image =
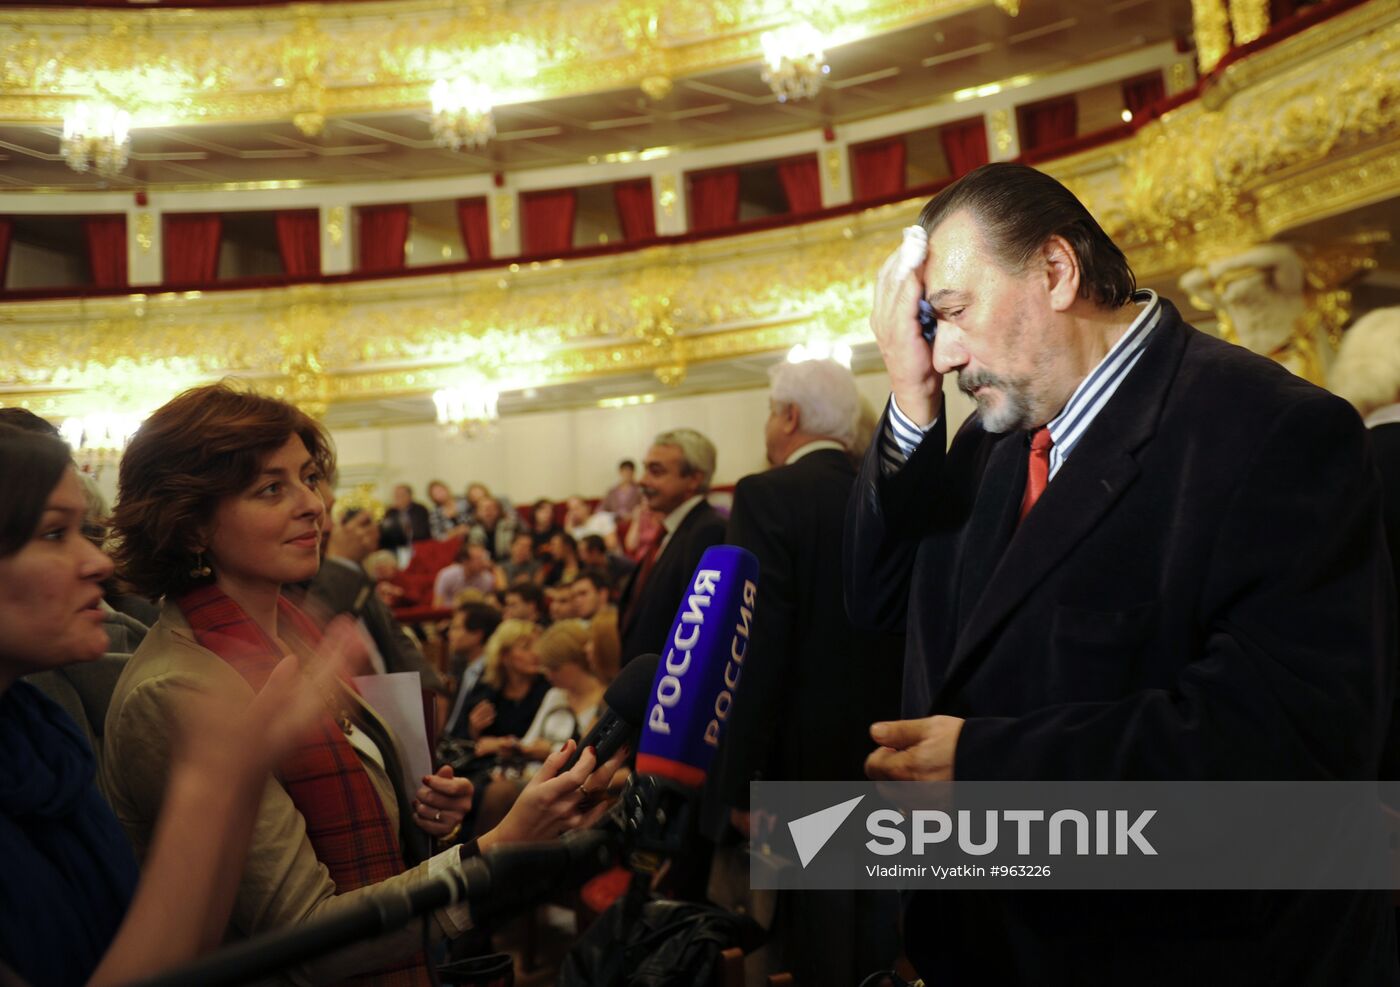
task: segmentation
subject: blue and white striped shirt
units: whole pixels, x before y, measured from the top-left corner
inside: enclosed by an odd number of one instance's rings
[[[1078,386],[1061,412],[1047,424],[1053,442],[1050,455],[1049,478],[1053,479],[1093,420],[1111,398],[1141,356],[1150,333],[1160,321],[1161,309],[1156,293],[1146,288],[1135,293],[1133,302],[1142,306],[1141,311],[1123,335]],[[887,476],[902,467],[938,419],[921,429],[900,410],[891,395],[887,427],[881,441],[881,467]]]

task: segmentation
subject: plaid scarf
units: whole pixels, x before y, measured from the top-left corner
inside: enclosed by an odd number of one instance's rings
[[[307,835],[319,861],[326,866],[338,893],[365,887],[402,873],[405,869],[399,841],[365,767],[334,716],[327,712],[315,734],[283,761],[278,778],[305,820]],[[176,601],[201,646],[213,652],[235,669],[254,689],[259,691],[282,656],[280,648],[246,612],[214,583],[187,592]],[[431,983],[422,952],[384,964],[376,973],[345,980],[342,984],[381,987],[422,987]],[[312,644],[319,642],[320,632],[312,621],[283,596],[278,599],[278,621],[285,636]]]

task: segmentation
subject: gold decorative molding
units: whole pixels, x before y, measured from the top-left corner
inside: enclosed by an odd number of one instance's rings
[[[660,207],[662,215],[668,218],[674,217],[679,199],[677,176],[673,173],[666,173],[659,176],[657,202]]]
[[[58,415],[150,399],[195,382],[235,374],[319,408],[342,402],[432,391],[468,365],[507,389],[646,371],[671,382],[701,361],[779,350],[803,339],[865,337],[872,277],[922,202],[911,200],[803,225],[605,256],[442,274],[269,289],[10,303],[0,307],[0,400]],[[1202,99],[1178,108],[1125,139],[1044,165],[1074,190],[1127,253],[1142,281],[1161,281],[1322,218],[1400,194],[1400,1],[1376,0],[1288,41],[1295,55],[1265,74],[1246,59],[1227,70],[1251,81],[1214,108]],[[660,214],[679,207],[673,174],[657,182]],[[497,219],[509,218],[514,196],[507,189],[494,194]],[[1344,288],[1345,276],[1327,277],[1312,287],[1319,296]],[[1317,309],[1333,318],[1345,301],[1334,298]]]
[[[342,206],[334,206],[326,211],[325,228],[326,236],[330,244],[334,246],[340,245],[344,239],[346,216],[346,208]]]
[[[827,185],[834,190],[840,187],[843,165],[843,151],[839,148],[827,148],[823,155]]]
[[[1270,18],[1269,0],[1229,0],[1229,19],[1235,45],[1243,45],[1258,39],[1268,30]]]
[[[353,4],[300,3],[277,7],[201,9],[88,10],[40,9],[7,11],[5,39],[0,45],[0,119],[38,123],[56,122],[73,101],[100,95],[131,111],[135,127],[199,123],[292,120],[307,134],[316,134],[327,116],[423,106],[434,79],[470,73],[508,103],[642,85],[652,99],[663,98],[675,78],[760,60],[760,34],[795,18],[809,19],[831,47],[985,6],[992,0],[858,0],[842,5],[781,4],[765,0],[573,0],[520,4],[481,3],[464,0],[379,0]]]

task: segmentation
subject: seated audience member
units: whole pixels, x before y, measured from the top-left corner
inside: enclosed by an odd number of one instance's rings
[[[555,506],[552,501],[543,498],[535,502],[531,512],[531,525],[534,548],[537,554],[545,551],[554,535],[562,530],[555,520]]]
[[[599,509],[610,513],[617,517],[629,516],[641,503],[641,492],[635,480],[635,462],[630,459],[624,459],[618,465],[619,482],[607,491],[599,505]]]
[[[322,534],[322,563],[316,575],[306,586],[307,595],[331,614],[346,614],[354,618],[367,633],[373,646],[368,655],[378,673],[418,672],[424,690],[447,696],[446,686],[436,668],[427,660],[417,642],[397,620],[375,588],[375,584],[360,563],[377,549],[379,532],[368,512],[350,510],[339,523],[333,521],[334,481],[330,480],[319,487],[326,506]]]
[[[494,561],[504,561],[510,557],[510,547],[519,526],[513,511],[509,513],[504,512],[499,501],[489,496],[478,501],[475,519],[468,530],[468,541],[485,546]]]
[[[422,504],[414,500],[411,486],[404,484],[394,486],[391,505],[381,522],[381,546],[386,549],[395,549],[408,546],[415,542],[432,537],[428,509]]]
[[[611,551],[603,538],[598,535],[588,535],[579,541],[578,552],[581,565],[587,568],[603,569],[606,573],[612,587],[620,586],[636,567],[636,563],[625,556]]]
[[[621,643],[618,627],[618,614],[615,608],[609,607],[600,611],[589,624],[589,638],[585,646],[585,654],[592,672],[605,684],[611,683],[616,677],[620,668]]]
[[[453,496],[449,487],[442,480],[433,480],[428,487],[428,494],[431,505],[429,516],[429,525],[431,536],[436,539],[444,540],[467,533],[467,511],[465,502]]]
[[[566,502],[564,530],[578,542],[591,535],[596,535],[604,539],[605,544],[617,545],[617,523],[613,515],[605,511],[594,512],[590,510],[585,499],[573,495]]]
[[[552,623],[573,618],[572,596],[569,590],[563,587],[547,587],[545,591],[548,609],[549,622]]]
[[[564,620],[545,630],[534,643],[533,650],[550,686],[544,695],[528,728],[519,738],[505,738],[498,752],[511,760],[513,769],[507,776],[498,772],[482,794],[482,824],[489,824],[519,796],[523,782],[539,770],[544,760],[570,740],[578,741],[600,716],[605,687],[588,666],[585,652],[588,636],[587,626],[576,620]]]
[[[611,586],[604,571],[596,569],[584,569],[567,588],[570,595],[573,617],[590,622],[601,610],[610,609]]]
[[[95,758],[76,722],[21,676],[100,659],[109,644],[99,607],[101,584],[113,574],[113,562],[81,534],[88,506],[67,447],[58,437],[0,425],[0,582],[0,854],[6,873],[0,887],[0,981],[10,972],[35,985],[111,985],[155,975],[216,946],[230,913],[266,778],[320,716],[320,694],[345,667],[345,646],[354,639],[342,625],[328,635],[316,677],[302,676],[290,660],[271,668],[266,688],[252,701],[207,702],[183,724],[180,752],[172,761],[160,811],[141,871],[117,819],[97,789]]]
[[[548,557],[542,582],[547,586],[565,586],[577,577],[580,567],[577,549],[577,543],[574,538],[565,532],[557,531],[548,544]]]
[[[666,532],[662,522],[665,515],[649,509],[644,502],[634,509],[622,546],[626,557],[637,564],[646,557],[652,545],[657,544],[665,537]]]
[[[472,589],[484,595],[497,589],[497,571],[485,547],[465,540],[458,548],[455,562],[443,568],[436,577],[434,583],[434,605],[438,607],[455,607],[463,590]]]
[[[501,566],[507,587],[522,581],[533,582],[536,576],[543,568],[543,561],[535,558],[533,551],[533,538],[529,531],[517,531],[512,540],[509,559]]]
[[[477,508],[482,499],[489,498],[496,500],[502,515],[515,518],[515,508],[508,497],[493,495],[485,483],[473,482],[467,488],[465,496],[468,523],[475,523]]]
[[[485,645],[503,619],[500,611],[488,603],[470,602],[457,606],[448,629],[449,671],[458,683],[454,700],[443,729],[445,733],[452,734],[465,710],[465,701],[479,683],[485,667]]]
[[[504,593],[503,615],[508,619],[514,619],[542,625],[547,619],[547,607],[544,590],[534,583],[520,583],[515,585],[508,586]]]
[[[112,695],[106,723],[102,786],[139,853],[150,848],[176,747],[171,724],[197,721],[196,700],[202,693],[246,700],[266,687],[271,669],[288,652],[315,666],[319,629],[283,593],[284,585],[308,580],[317,572],[324,505],[318,486],[335,462],[321,426],[284,402],[213,385],[189,390],[153,413],[132,439],[122,459],[113,528],[120,573],[139,591],[165,600],[160,617],[127,665]],[[442,869],[460,866],[463,848],[454,844],[431,856],[430,843],[453,841],[472,802],[472,786],[445,767],[415,790],[405,787],[395,736],[355,692],[337,684],[319,692],[322,707],[314,729],[265,783],[248,859],[237,885],[230,930],[240,937],[337,915],[381,891],[398,893]],[[429,983],[421,927],[416,925],[285,972],[287,982],[329,982],[368,972],[367,984]],[[544,769],[497,830],[483,834],[478,847],[556,835],[568,818],[558,800],[573,771],[554,777],[563,760]],[[470,925],[469,914],[448,907],[426,923],[430,936],[457,935]],[[217,941],[227,934],[220,924],[204,930]]]

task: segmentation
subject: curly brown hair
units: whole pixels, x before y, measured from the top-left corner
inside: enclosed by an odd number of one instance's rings
[[[290,403],[238,390],[222,382],[185,391],[152,414],[133,437],[122,458],[118,478],[118,499],[112,518],[112,554],[119,573],[137,592],[152,599],[178,594],[204,581],[190,574],[197,562],[196,548],[221,499],[244,491],[256,478],[265,459],[294,435],[301,438],[324,477],[334,475],[335,459],[330,439],[318,423]]]

